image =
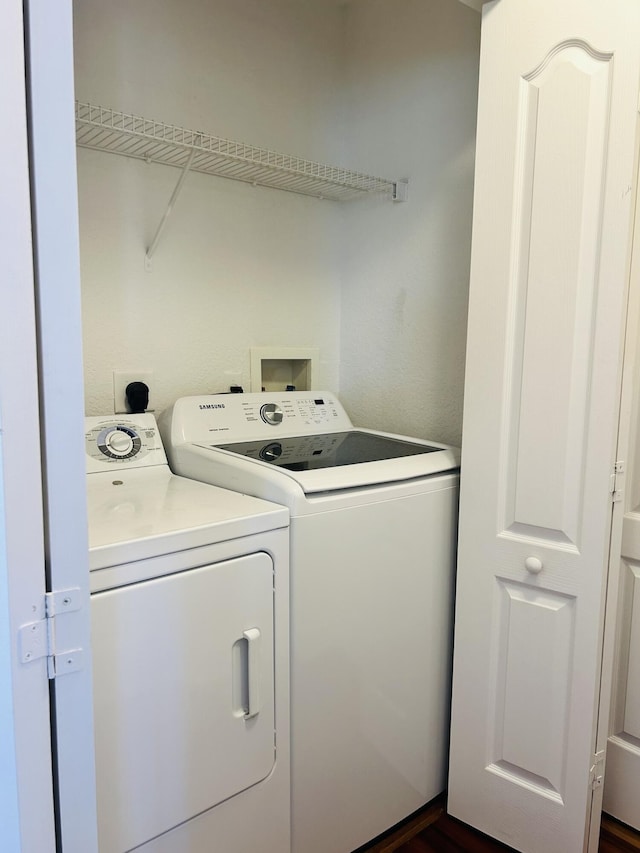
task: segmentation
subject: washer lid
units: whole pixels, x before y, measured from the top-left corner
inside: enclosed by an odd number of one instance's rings
[[[256,445],[252,442],[239,443],[241,452],[235,452],[239,444],[216,445],[184,444],[172,450],[174,469],[183,474],[223,485],[293,506],[291,502],[296,494],[309,495],[402,482],[458,470],[460,463],[460,451],[452,446],[384,433],[354,430],[368,437],[389,440],[370,444],[383,449],[376,458],[369,461],[344,461],[334,464],[341,454],[340,444],[332,445],[333,438],[341,433],[299,437],[290,447],[286,438]],[[324,456],[329,464],[324,465],[317,459]],[[276,464],[282,456],[286,464]],[[319,449],[323,449],[321,454],[313,455]]]
[[[173,475],[166,465],[87,476],[90,559],[90,570],[127,563],[288,526],[288,510],[272,503]]]
[[[374,433],[356,430],[342,432],[288,437],[266,441],[265,440],[217,445],[222,449],[247,457],[264,461],[281,468],[293,471],[303,471],[373,462],[435,452],[441,450],[440,446],[419,443],[397,437],[392,438]]]

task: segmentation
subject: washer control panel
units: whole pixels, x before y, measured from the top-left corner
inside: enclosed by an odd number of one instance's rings
[[[164,412],[160,420],[160,426],[166,443],[174,446],[188,441],[207,445],[246,440],[261,439],[277,441],[281,435],[306,435],[347,430],[353,428],[349,417],[333,393],[305,391],[301,392],[257,392],[237,394],[183,397],[177,400],[171,409]]]
[[[145,467],[151,465],[166,464],[166,458],[154,416],[150,414],[139,414],[117,419],[109,417],[89,417],[85,419],[85,446],[87,457],[87,473],[110,470],[117,468]]]

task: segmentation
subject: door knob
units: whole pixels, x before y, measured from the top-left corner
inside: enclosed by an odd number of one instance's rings
[[[540,573],[543,569],[543,565],[540,559],[536,557],[529,557],[525,559],[524,565],[526,569],[529,573],[536,574]]]

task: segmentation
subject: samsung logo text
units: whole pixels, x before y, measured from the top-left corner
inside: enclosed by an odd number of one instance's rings
[[[217,404],[199,404],[199,408],[202,410],[217,409],[223,409],[225,408],[225,404],[219,403],[215,403]]]

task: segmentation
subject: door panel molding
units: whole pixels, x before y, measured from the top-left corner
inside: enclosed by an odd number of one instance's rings
[[[569,685],[573,661],[573,647],[575,632],[575,597],[502,578],[496,578],[496,621],[499,626],[495,636],[494,650],[497,679],[495,694],[498,699],[495,707],[490,769],[499,768],[502,775],[509,774],[517,784],[530,784],[562,802],[565,787],[570,699]],[[540,699],[543,695],[547,701],[543,709]],[[522,673],[528,673],[524,681]]]
[[[581,549],[582,503],[594,343],[607,145],[610,128],[612,54],[597,52],[584,42],[569,39],[554,47],[535,70],[523,76],[519,88],[518,119],[511,286],[513,297],[506,364],[512,378],[504,408],[506,419],[506,482],[502,483],[504,506],[503,530]]]

